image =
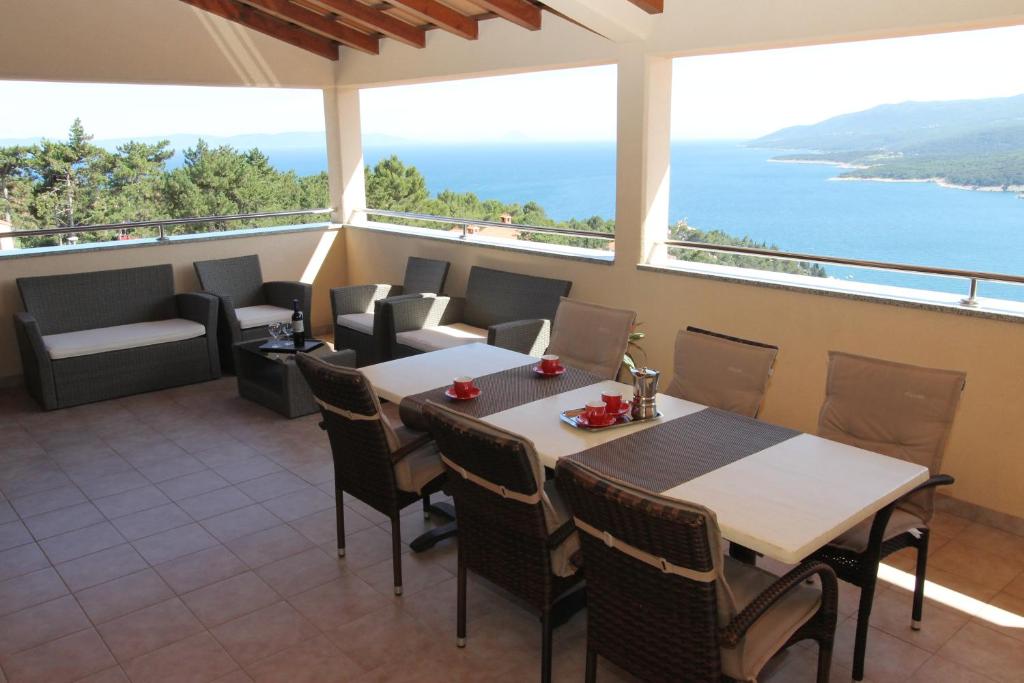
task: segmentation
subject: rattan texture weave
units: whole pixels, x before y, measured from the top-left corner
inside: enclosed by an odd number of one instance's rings
[[[652,492],[661,492],[794,437],[800,432],[713,408],[708,408],[699,412],[664,422],[577,454],[571,455],[569,459],[593,468],[614,479],[626,482]]]
[[[601,382],[601,377],[568,366],[564,374],[554,377],[543,377],[535,374],[532,363],[526,365],[475,378],[474,383],[482,391],[478,398],[466,401],[452,400],[444,395],[449,386],[440,387],[404,398],[400,405],[400,415],[405,425],[418,429],[425,429],[425,423],[422,416],[423,406],[429,401],[447,405],[452,409],[475,418],[480,418],[522,405]]]

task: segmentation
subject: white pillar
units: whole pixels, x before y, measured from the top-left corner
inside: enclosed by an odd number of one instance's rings
[[[644,54],[642,45],[634,43],[622,46],[618,63],[616,233],[616,259],[631,267],[661,255],[657,243],[668,237],[669,207],[670,131],[672,64],[669,58]]]
[[[359,89],[332,87],[323,90],[328,160],[328,170],[331,206],[334,210],[332,220],[337,223],[350,223],[357,217],[356,213],[366,208],[364,169],[361,134]]]

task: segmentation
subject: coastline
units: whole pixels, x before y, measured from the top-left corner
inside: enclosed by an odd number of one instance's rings
[[[1024,193],[1024,185],[1001,186],[967,185],[953,183],[941,177],[919,178],[893,178],[861,176],[854,177],[850,176],[835,176],[827,180],[835,181],[860,182],[858,181],[893,183],[932,183],[944,188],[970,191]]]
[[[870,168],[870,166],[854,164],[847,162],[842,162],[830,160],[792,159],[778,158],[771,158],[767,160],[772,163],[795,164],[826,165],[844,169],[852,169],[856,170]]]

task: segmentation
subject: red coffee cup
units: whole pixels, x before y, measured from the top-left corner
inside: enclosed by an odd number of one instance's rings
[[[604,402],[591,402],[586,405],[585,412],[586,417],[589,422],[604,422],[606,415],[606,406]]]
[[[558,371],[561,367],[560,359],[558,355],[550,354],[541,357],[541,370],[546,373],[553,373]]]
[[[609,412],[617,412],[621,409],[623,398],[621,393],[612,391],[606,391],[601,394],[601,398]]]
[[[453,389],[455,394],[460,397],[469,397],[473,392],[474,386],[472,377],[464,376],[454,378],[453,383]]]

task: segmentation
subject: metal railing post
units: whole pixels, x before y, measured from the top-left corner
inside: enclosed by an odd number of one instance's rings
[[[157,226],[159,234],[156,240],[161,242],[170,240],[165,233],[165,229],[163,223]]]
[[[972,277],[970,280],[970,284],[969,297],[960,300],[961,305],[969,307],[977,307],[979,304],[977,297],[978,279]]]
[[[461,225],[461,229],[462,233],[461,238],[464,240],[466,240],[468,236],[468,225],[464,223]]]

